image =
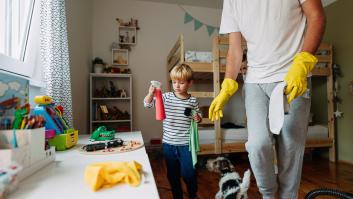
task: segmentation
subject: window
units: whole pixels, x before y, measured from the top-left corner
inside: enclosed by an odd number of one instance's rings
[[[1,37],[0,46],[0,52],[15,59],[23,61],[28,35],[32,14],[34,0],[0,0],[0,16],[0,39]]]
[[[34,0],[0,0],[0,69],[1,69],[16,73],[26,76],[31,76],[28,69],[28,62],[26,65],[26,50],[28,46],[28,40],[30,33],[32,18],[34,7]]]

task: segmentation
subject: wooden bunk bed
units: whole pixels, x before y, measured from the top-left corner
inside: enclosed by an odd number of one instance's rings
[[[226,36],[217,36],[213,38],[212,53],[212,62],[197,62],[187,61],[185,58],[185,48],[183,35],[181,34],[169,53],[167,59],[167,72],[168,82],[170,82],[169,71],[176,65],[184,63],[189,65],[193,69],[195,82],[206,82],[213,83],[213,92],[206,92],[198,91],[189,93],[198,98],[214,98],[220,92],[220,85],[224,77],[225,69],[225,59],[227,55],[228,37]],[[316,67],[313,71],[313,76],[327,77],[327,91],[328,113],[328,124],[324,126],[327,131],[326,137],[314,138],[307,137],[306,148],[329,147],[329,157],[331,161],[336,161],[335,142],[334,115],[333,117],[334,108],[332,60],[332,45],[324,43],[320,45],[317,56],[320,67]],[[200,154],[216,154],[240,152],[245,152],[245,144],[246,140],[242,139],[238,140],[225,141],[222,135],[221,122],[220,120],[213,122],[205,117],[201,123],[208,125],[213,124],[213,143],[201,143],[200,147],[201,149]],[[246,43],[243,39],[242,44],[243,49],[246,50]],[[243,67],[246,67],[246,62],[243,62]],[[200,138],[202,138],[202,129],[200,132]],[[168,84],[168,89],[171,90],[170,84]],[[246,128],[245,131],[241,130],[242,133],[246,133]]]

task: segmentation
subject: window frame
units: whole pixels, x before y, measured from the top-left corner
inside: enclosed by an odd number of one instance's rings
[[[8,55],[0,53],[0,70],[10,72],[27,77],[32,77],[34,69],[36,65],[37,60],[39,51],[39,40],[37,35],[39,35],[39,20],[40,22],[39,13],[39,8],[38,3],[34,0],[28,0],[30,1],[28,13],[28,18],[26,19],[25,26],[24,35],[21,39],[20,53],[19,54],[18,59],[11,56],[12,52]],[[13,38],[14,34],[10,34],[14,29],[11,28],[12,24],[7,23],[7,29],[5,33],[9,35],[6,41],[7,45],[11,45],[4,51],[11,51],[11,47],[13,44]],[[10,21],[14,18],[7,15],[5,21]],[[7,9],[9,9],[12,13],[11,7],[13,4],[11,3],[7,5]],[[9,2],[12,0],[5,0]],[[38,17],[34,17],[35,14]],[[33,28],[34,25],[37,28]],[[20,14],[19,12],[17,18]]]

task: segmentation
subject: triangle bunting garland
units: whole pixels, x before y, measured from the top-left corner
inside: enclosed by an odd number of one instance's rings
[[[196,31],[200,29],[203,25],[205,25],[207,30],[208,35],[211,36],[215,31],[217,32],[219,31],[219,27],[217,27],[205,24],[199,20],[194,18],[194,17],[184,10],[185,13],[184,18],[184,24],[186,24],[192,21],[194,21],[194,31]]]
[[[193,18],[189,13],[185,12],[184,20],[184,24],[191,22],[193,19]]]
[[[203,23],[196,19],[194,19],[194,30],[196,31],[203,26]]]
[[[212,26],[207,25],[207,31],[209,36],[211,36],[215,30],[216,28]]]

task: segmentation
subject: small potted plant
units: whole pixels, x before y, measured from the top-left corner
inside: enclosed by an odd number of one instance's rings
[[[94,73],[103,73],[104,71],[105,65],[107,64],[103,61],[104,60],[98,57],[97,57],[93,60],[92,61],[92,62]]]

